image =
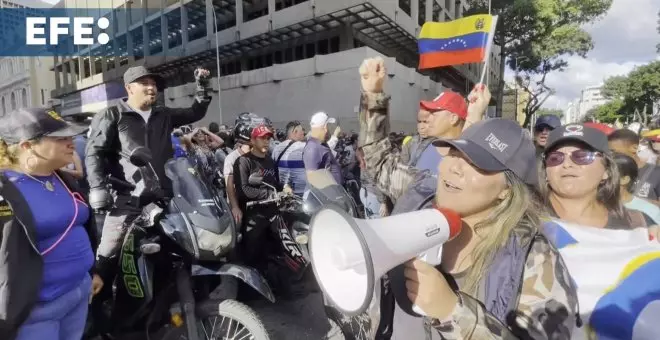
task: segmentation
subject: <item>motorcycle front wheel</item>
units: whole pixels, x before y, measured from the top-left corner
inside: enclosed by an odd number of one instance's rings
[[[227,340],[239,339],[252,340],[269,340],[270,338],[264,324],[257,314],[249,307],[235,300],[225,300],[218,303],[217,301],[207,301],[199,305],[197,309],[198,313],[198,319],[200,324],[199,331],[201,339],[208,340],[214,340],[218,339]]]

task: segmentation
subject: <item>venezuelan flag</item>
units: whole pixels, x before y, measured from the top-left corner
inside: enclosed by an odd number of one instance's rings
[[[484,61],[490,45],[497,20],[497,16],[485,15],[475,15],[448,22],[426,22],[421,29],[418,40],[418,47],[420,56],[419,69],[423,69]]]

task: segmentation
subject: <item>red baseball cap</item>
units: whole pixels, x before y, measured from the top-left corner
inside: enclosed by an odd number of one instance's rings
[[[459,93],[452,91],[448,90],[443,92],[437,97],[431,101],[420,101],[420,107],[429,111],[441,111],[445,110],[449,111],[464,120],[467,118],[467,104],[464,98]]]
[[[257,138],[269,136],[271,137],[273,136],[273,132],[265,125],[260,125],[258,126],[253,128],[252,132],[251,133],[251,138]]]
[[[597,129],[604,133],[605,135],[609,135],[610,134],[617,129],[602,123],[589,122],[585,122],[584,125],[585,126]]]

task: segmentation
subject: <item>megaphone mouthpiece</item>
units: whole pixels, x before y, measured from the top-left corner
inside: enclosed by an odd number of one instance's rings
[[[434,208],[443,214],[446,219],[448,223],[450,240],[457,236],[460,232],[462,228],[462,219],[460,215],[456,212],[452,210],[438,207],[434,205]]]

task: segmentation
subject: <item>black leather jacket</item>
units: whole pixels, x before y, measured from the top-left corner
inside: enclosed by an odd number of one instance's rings
[[[85,163],[87,170],[87,179],[91,189],[101,188],[107,185],[107,176],[111,175],[134,184],[140,179],[135,177],[136,169],[128,160],[128,156],[132,150],[139,146],[144,146],[151,151],[153,158],[152,165],[161,182],[163,189],[168,190],[172,187],[165,174],[164,166],[167,161],[173,157],[173,149],[171,139],[171,134],[174,128],[184,125],[193,123],[203,118],[207,111],[210,101],[195,98],[190,108],[169,108],[155,105],[146,124],[144,119],[122,100],[119,105],[111,107],[95,115],[90,127],[91,134],[86,147]]]

